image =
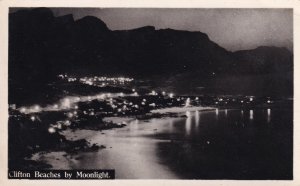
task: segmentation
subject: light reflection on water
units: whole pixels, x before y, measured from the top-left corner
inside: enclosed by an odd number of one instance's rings
[[[173,120],[169,120],[169,129],[167,130],[172,131],[174,130],[174,121]]]
[[[271,109],[269,109],[271,108],[267,109],[267,122],[270,123],[271,119]]]
[[[189,135],[190,135],[191,131],[192,126],[191,128],[192,122],[192,116],[190,111],[186,111],[186,116],[187,116],[185,124],[186,130],[186,134]]]
[[[217,120],[219,114],[219,110],[218,107],[215,111],[216,117]]]
[[[199,111],[195,111],[195,123],[197,128],[198,128],[200,121],[200,116]]]
[[[253,120],[254,116],[254,114],[253,110],[250,110],[249,113],[249,119],[252,120]]]
[[[97,169],[101,168],[106,169],[115,169],[117,173],[117,178],[179,178],[183,175],[177,173],[170,169],[167,163],[162,163],[162,159],[167,158],[172,155],[178,153],[180,158],[190,157],[192,152],[179,149],[172,151],[172,154],[168,154],[167,156],[159,155],[160,151],[169,151],[172,146],[180,141],[188,140],[184,143],[188,143],[189,139],[193,139],[193,143],[202,144],[201,142],[204,141],[206,146],[211,146],[219,141],[234,140],[232,131],[241,127],[244,134],[250,135],[251,130],[253,130],[253,126],[248,127],[247,123],[253,122],[255,112],[255,122],[260,126],[267,126],[262,124],[270,121],[272,117],[279,116],[275,114],[271,114],[271,109],[254,110],[245,110],[245,114],[249,112],[249,117],[241,117],[244,111],[236,109],[227,110],[228,115],[220,110],[214,110],[201,112],[197,111],[189,111],[185,112],[187,118],[161,118],[151,119],[147,122],[139,120],[133,120],[129,122],[127,127],[106,131],[104,136],[96,132],[90,131],[96,133],[92,137],[92,143],[102,144],[108,147],[112,147],[100,151],[96,153],[78,153],[82,157],[77,164],[72,164],[72,168],[76,169]],[[235,151],[236,145],[227,151]],[[236,135],[244,136],[239,131]],[[195,146],[193,147],[202,149],[202,146]],[[217,152],[221,149],[213,149]],[[277,118],[272,118],[275,122]],[[193,164],[188,166],[198,166]],[[200,154],[204,155],[205,151]],[[85,135],[89,132],[85,131]],[[162,147],[162,144],[167,145]],[[188,146],[183,147],[188,149]],[[236,140],[239,142],[240,138]]]

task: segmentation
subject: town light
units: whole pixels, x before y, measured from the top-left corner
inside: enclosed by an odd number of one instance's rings
[[[33,121],[35,121],[36,118],[33,116],[32,116],[29,118]]]
[[[70,100],[69,98],[65,98],[62,102],[62,106],[65,108],[70,108],[70,103],[71,105]]]
[[[40,109],[40,106],[39,105],[35,105],[34,108],[34,109],[37,113]]]
[[[20,110],[21,113],[25,113],[27,109],[24,107],[23,106]]]
[[[67,120],[63,123],[67,126],[71,125],[71,122],[68,120]]]
[[[66,115],[70,118],[74,117],[73,116],[73,113],[69,113]]]
[[[151,103],[151,104],[148,105],[154,107],[157,105],[155,103]]]
[[[55,128],[51,127],[49,127],[48,130],[49,133],[55,133],[56,132]]]

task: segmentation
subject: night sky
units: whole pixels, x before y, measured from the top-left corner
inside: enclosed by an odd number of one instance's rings
[[[144,26],[154,26],[158,29],[170,28],[179,30],[200,31],[205,33],[215,42],[228,50],[232,51],[249,49],[253,49],[259,46],[272,46],[285,47],[292,51],[293,49],[293,9],[212,9],[192,9],[180,8],[182,9],[150,8],[51,8],[55,16],[60,16],[68,14],[73,14],[75,20],[89,15],[97,17],[104,21],[111,30],[123,30],[136,28]],[[24,8],[11,8],[11,13]]]
[[[111,30],[122,30],[136,28],[148,25],[154,26],[158,29],[165,28],[169,28],[181,30],[198,31],[206,33],[210,38],[221,46],[231,51],[256,48],[258,46],[271,46],[286,47],[293,50],[293,14],[292,9],[164,9],[119,8],[107,8],[103,9],[95,8],[53,8],[54,16],[59,16],[67,14],[73,14],[75,19],[79,19],[85,16],[90,15],[95,16],[104,21]]]

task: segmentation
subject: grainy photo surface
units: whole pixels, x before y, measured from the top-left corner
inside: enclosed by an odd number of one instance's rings
[[[293,9],[267,9],[135,8],[9,8],[9,39],[8,84],[9,88],[8,151],[8,179],[202,179],[216,180],[220,179],[247,180],[293,180],[293,20]]]

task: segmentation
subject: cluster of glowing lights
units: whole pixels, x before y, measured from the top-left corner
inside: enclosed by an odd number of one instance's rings
[[[78,112],[76,111],[78,107],[76,103],[81,102],[85,102],[95,100],[105,100],[111,107],[115,111],[123,114],[131,108],[137,109],[145,106],[155,107],[159,106],[155,103],[151,102],[150,98],[148,102],[145,98],[139,103],[128,102],[126,101],[118,102],[112,98],[128,96],[139,96],[138,92],[133,87],[131,94],[117,93],[112,94],[108,93],[98,94],[93,96],[67,97],[61,100],[57,103],[43,108],[39,105],[35,105],[28,107],[24,107],[18,108],[19,112],[26,114],[39,112],[45,110],[68,110],[65,121],[60,121],[55,124],[50,125],[48,129],[48,133],[55,133],[57,130],[62,129],[63,126],[70,126],[73,119],[78,117]],[[92,85],[99,85],[104,86],[110,83],[118,84],[122,84],[133,81],[133,78],[116,77],[118,78],[98,77],[97,76],[90,78],[85,77],[79,79],[80,82],[85,84]],[[187,107],[191,106],[192,99],[198,103],[199,97],[185,98],[187,97],[177,97],[177,102],[182,101],[183,105]],[[169,98],[174,98],[174,93],[168,93],[164,91],[158,93],[157,91],[153,90],[147,95],[154,95],[152,96],[162,95]],[[254,96],[247,96],[241,100],[237,99],[232,99],[232,101],[236,101],[242,103],[249,103],[254,101]],[[231,98],[224,97],[214,98],[215,104],[227,103]],[[93,116],[100,114],[92,109],[87,110],[89,111],[83,111],[83,114]],[[61,74],[59,77],[65,79],[69,82],[77,81],[78,79],[73,77],[69,77]],[[37,120],[40,120],[38,116],[33,115],[28,118],[33,122]],[[249,110],[249,117],[251,120],[254,118],[254,114],[253,110]],[[267,103],[272,103],[269,97],[268,99],[263,102]],[[271,114],[270,108],[267,110],[268,118]],[[216,115],[219,115],[219,110],[215,109]],[[227,110],[225,110],[225,115],[227,115]],[[245,111],[241,111],[242,116]],[[69,110],[74,109],[76,110]],[[101,84],[98,83],[101,82]]]
[[[228,104],[228,101],[232,101],[235,102],[238,100],[235,98],[229,98],[219,97],[221,98],[216,98],[215,103],[216,104],[223,103]],[[254,102],[255,98],[254,96],[245,96],[247,97],[238,101],[242,104],[244,103],[248,103],[248,104],[252,102]],[[195,100],[199,100],[198,96],[197,98],[196,96]]]
[[[122,84],[123,83],[131,82],[135,79],[131,78],[123,77],[111,77],[99,76],[95,76],[93,77],[84,77],[79,79],[80,82],[88,82],[86,81],[93,82],[105,82],[118,83]],[[75,77],[69,76],[66,74],[61,74],[57,76],[62,79],[66,79],[70,82],[75,81],[77,81],[77,78]]]
[[[77,78],[68,78],[68,82],[73,82],[77,81]]]
[[[159,94],[157,91],[153,90],[147,95],[158,96]],[[174,98],[174,93],[169,93],[168,96],[170,98]],[[166,96],[167,94],[164,90],[163,92],[162,90],[161,95]]]
[[[112,84],[123,84],[132,82],[134,80],[133,78],[119,77],[101,77],[96,76],[92,77],[84,77],[79,79],[80,82],[84,84],[87,84],[92,86],[96,85],[105,86]]]
[[[155,96],[159,94],[155,91],[153,89],[150,94],[151,95]]]
[[[219,98],[217,100],[218,103],[224,103],[227,104],[227,101],[229,101],[229,99],[228,98],[223,98],[221,97],[221,98]],[[198,97],[197,97],[198,98]],[[198,100],[198,99],[197,100]]]
[[[27,107],[22,107],[18,108],[19,111],[24,114],[37,113],[37,112],[46,111],[61,110],[78,109],[77,103],[82,101],[83,102],[89,101],[97,99],[103,99],[103,100],[110,96],[113,96],[109,93],[105,94],[100,94],[92,96],[73,97],[67,97],[52,105],[49,105],[45,107],[42,107],[38,105],[35,105]],[[125,94],[115,94],[116,97]]]
[[[38,105],[33,105],[35,106],[27,107],[23,107],[19,108],[19,111],[24,114],[32,113],[36,113],[41,111],[41,107]]]
[[[65,79],[69,82],[73,82],[77,81],[77,78],[73,77],[70,77],[66,74],[61,74],[57,76],[61,79]]]
[[[130,108],[139,108],[139,105],[132,103],[134,102],[129,102],[125,100],[126,101],[118,102],[114,99],[112,97],[106,100],[106,101],[109,106],[114,110],[116,110],[116,112],[119,112],[126,113],[124,112],[130,110]],[[94,109],[89,109],[89,111],[83,111],[84,116],[85,115],[89,115],[92,116],[97,114],[93,112],[95,111],[89,112],[90,111]],[[145,105],[146,99],[143,99],[143,103],[140,104]],[[104,109],[100,107],[99,110]],[[120,93],[119,96],[121,96]],[[91,96],[90,100],[92,98]],[[69,116],[72,117],[72,115]],[[98,97],[99,99],[99,96]],[[153,107],[153,104],[152,105]]]
[[[64,74],[61,74],[57,76],[62,79],[68,78],[68,75]]]
[[[148,94],[150,95],[157,96],[159,93],[154,90],[153,90]],[[168,96],[170,98],[174,98],[174,93],[169,93]],[[164,90],[163,92],[162,90],[161,95],[166,96],[167,94]]]
[[[71,125],[71,121],[70,120],[66,120],[64,121],[59,121],[55,124],[51,124],[49,128],[48,127],[48,132],[50,133],[54,133],[58,130],[62,129],[64,125],[65,126],[67,127]]]

